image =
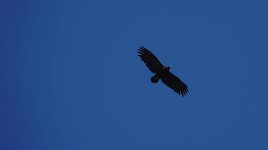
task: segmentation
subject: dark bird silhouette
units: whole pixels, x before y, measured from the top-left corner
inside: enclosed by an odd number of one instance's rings
[[[145,48],[146,47],[141,46],[138,50],[139,56],[141,59],[146,65],[153,74],[154,72],[154,76],[150,78],[152,83],[156,83],[161,79],[162,82],[166,85],[172,89],[177,93],[183,96],[184,96],[188,93],[188,89],[187,85],[169,71],[171,67],[172,66],[166,66],[162,65],[162,64],[152,52]]]

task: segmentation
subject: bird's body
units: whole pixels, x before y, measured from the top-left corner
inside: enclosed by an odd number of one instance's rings
[[[162,69],[155,73],[156,74],[152,77],[151,78],[151,82],[153,83],[157,83],[160,78],[161,80],[162,76],[163,78],[165,74],[169,72],[169,69],[172,67],[162,67]]]
[[[185,96],[188,92],[188,88],[186,84],[182,82],[179,78],[174,75],[169,71],[171,67],[162,65],[162,64],[152,52],[145,48],[146,47],[141,46],[138,52],[141,59],[151,71],[152,72],[154,73],[154,76],[150,78],[152,83],[157,83],[161,78],[161,81],[176,92],[183,96]]]

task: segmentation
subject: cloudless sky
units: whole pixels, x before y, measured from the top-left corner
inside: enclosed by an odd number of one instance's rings
[[[137,0],[133,1],[121,0],[108,1],[102,0],[46,0],[42,1],[26,0],[1,0],[0,5],[0,72],[0,150],[167,150],[268,150],[268,98],[267,94],[268,76],[268,18],[268,1],[262,0],[226,0],[222,1],[208,0],[191,0],[187,1],[169,0],[162,1],[152,0]],[[173,65],[171,71],[182,79],[189,87],[189,94],[183,98],[161,83],[155,84],[150,83],[150,77],[153,75],[140,60],[137,55],[137,48],[142,45],[150,50],[166,65]]]

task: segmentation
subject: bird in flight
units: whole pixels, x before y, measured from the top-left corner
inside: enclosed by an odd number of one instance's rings
[[[145,48],[146,47],[141,46],[138,50],[138,54],[141,59],[146,65],[153,74],[154,72],[154,76],[150,78],[152,83],[156,83],[161,79],[162,82],[170,88],[180,95],[185,96],[188,92],[188,86],[181,80],[176,76],[172,74],[169,70],[170,70],[171,66],[164,66],[152,52]]]

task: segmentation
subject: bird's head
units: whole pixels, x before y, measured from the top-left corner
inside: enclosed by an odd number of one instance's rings
[[[165,70],[169,70],[171,67],[171,66],[167,66],[162,68]]]

